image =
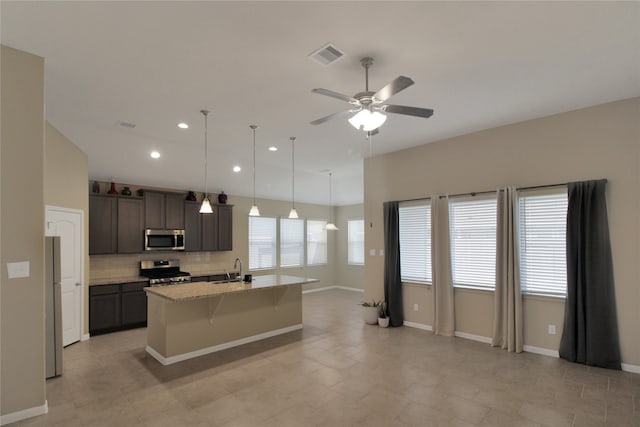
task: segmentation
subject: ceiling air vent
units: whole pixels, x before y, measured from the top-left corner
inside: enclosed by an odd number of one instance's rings
[[[123,121],[119,121],[118,124],[119,126],[132,129],[136,127],[136,124],[134,123]]]
[[[309,57],[316,62],[324,66],[327,66],[337,61],[342,58],[346,54],[330,43],[327,44],[315,51],[310,54]]]

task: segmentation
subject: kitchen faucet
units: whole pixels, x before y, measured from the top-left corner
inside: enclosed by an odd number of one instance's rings
[[[237,278],[238,282],[242,280],[242,260],[241,262],[240,258],[236,258],[234,262],[234,264],[233,268],[236,269],[239,263],[239,271],[236,278]]]

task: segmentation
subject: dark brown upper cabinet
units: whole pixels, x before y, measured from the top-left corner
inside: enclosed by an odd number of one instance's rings
[[[179,193],[168,193],[149,191],[144,192],[145,207],[144,212],[145,228],[160,229],[185,229],[184,202],[185,195]]]
[[[140,253],[144,251],[144,205],[142,199],[126,198],[119,197],[118,199],[118,221],[117,240],[118,242],[117,253]]]
[[[185,251],[228,251],[232,250],[232,227],[233,205],[212,205],[213,209],[213,214],[199,214],[200,203],[186,201],[185,206]]]
[[[112,196],[91,196],[89,199],[89,254],[113,254],[117,252],[117,222],[118,218],[117,211],[117,198]]]
[[[184,208],[185,230],[185,251],[202,251],[202,228],[201,215],[199,212],[200,206],[200,202],[184,201]]]

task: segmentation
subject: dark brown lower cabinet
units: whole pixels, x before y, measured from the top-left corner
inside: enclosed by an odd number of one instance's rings
[[[90,286],[89,291],[89,333],[94,335],[137,327],[146,326],[147,316],[147,304],[146,295],[143,289],[149,282],[135,282],[130,283]]]

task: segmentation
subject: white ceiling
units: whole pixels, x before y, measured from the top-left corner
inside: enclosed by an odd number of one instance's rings
[[[90,179],[203,191],[204,118],[198,111],[209,108],[209,190],[251,196],[251,124],[257,124],[257,197],[285,200],[291,199],[291,157],[289,136],[296,136],[296,201],[329,204],[327,169],[333,171],[333,204],[355,204],[363,200],[363,158],[492,127],[640,95],[640,2],[577,2],[303,2],[2,2],[0,6],[2,43],[46,58],[46,119],[88,154]],[[391,114],[370,147],[364,135],[342,119],[311,127],[310,121],[347,107],[344,102],[310,93],[316,86],[352,95],[364,89],[364,74],[358,60],[366,55],[376,58],[370,73],[370,87],[375,91],[399,75],[411,76],[416,84],[392,98],[391,103],[435,109],[435,115],[428,120]],[[329,41],[346,53],[345,58],[325,68],[306,56]],[[180,120],[192,125],[186,132],[175,127]],[[153,148],[163,153],[158,161],[148,157]],[[135,129],[120,128],[119,121],[136,123]],[[230,171],[236,163],[244,168],[240,174]],[[271,144],[279,147],[277,154],[266,151]]]

